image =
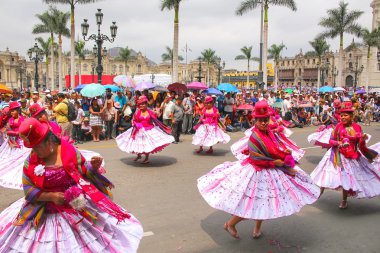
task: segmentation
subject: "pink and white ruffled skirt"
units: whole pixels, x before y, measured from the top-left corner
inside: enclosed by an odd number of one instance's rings
[[[293,177],[277,169],[264,169],[258,172],[251,164],[244,161],[237,161],[232,163],[228,162],[219,165],[207,174],[198,179],[198,188],[202,196],[206,201],[212,207],[243,218],[263,220],[277,218],[290,215],[300,211],[303,206],[314,203],[318,199],[320,192],[319,187],[315,185],[307,174],[298,167],[295,167],[297,174]]]
[[[311,173],[311,177],[314,183],[321,187],[337,190],[341,188],[351,192],[356,198],[371,198],[380,195],[380,172],[379,163],[369,163],[367,159],[362,155],[358,160],[345,158],[342,154],[341,157],[341,162],[342,166],[334,166],[332,155],[332,149],[329,149],[313,172]]]
[[[137,252],[138,247],[143,234],[143,230],[141,224],[132,214],[130,219],[120,222],[115,218],[100,210],[90,201],[88,201],[87,207],[90,212],[96,214],[97,219],[96,223],[92,223],[78,214],[70,213],[46,213],[37,228],[33,227],[30,221],[21,226],[14,226],[12,223],[16,218],[25,200],[21,199],[11,205],[0,214],[0,252],[29,252],[34,253],[43,252],[56,253],[109,252],[125,252],[132,253]]]
[[[218,143],[220,143],[227,144],[230,140],[230,136],[217,126],[213,126],[208,124],[203,124],[198,127],[192,139],[192,144],[198,146],[204,146],[209,147],[213,146]]]
[[[145,154],[156,153],[161,151],[170,144],[175,141],[174,137],[164,132],[157,126],[149,130],[145,130],[144,128],[139,129],[134,138],[132,138],[133,127],[125,132],[116,137],[116,141],[119,149],[125,152],[133,154]]]
[[[314,145],[323,144],[329,144],[330,139],[334,129],[332,127],[328,127],[323,130],[319,131],[317,131],[314,133],[310,134],[307,138],[308,142]]]

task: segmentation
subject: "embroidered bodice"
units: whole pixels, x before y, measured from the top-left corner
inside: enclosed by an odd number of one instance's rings
[[[204,109],[203,122],[205,124],[217,125],[219,116],[215,107],[212,108],[212,113],[208,112],[207,109]]]
[[[358,150],[358,145],[362,137],[362,133],[361,128],[358,124],[353,123],[350,127],[345,127],[342,123],[338,124],[334,132],[333,137],[334,138],[333,143],[339,141],[343,143],[348,143],[348,147],[341,147],[339,148],[339,152],[347,158],[356,159],[360,157],[360,154]]]
[[[19,116],[17,122],[13,117],[9,119],[9,123],[8,123],[10,128],[11,128],[12,131],[18,131],[19,128],[21,124],[24,120],[24,117],[23,116]]]
[[[136,125],[138,129],[139,128],[143,127],[144,129],[149,130],[153,128],[154,127],[154,123],[153,125],[151,115],[148,111],[148,114],[145,116],[142,115],[141,111],[138,111],[135,116],[134,119],[134,125]]]

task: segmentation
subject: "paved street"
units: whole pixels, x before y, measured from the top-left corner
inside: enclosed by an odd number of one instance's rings
[[[214,155],[194,154],[195,147],[191,145],[191,136],[187,135],[179,145],[172,145],[159,154],[152,156],[151,163],[145,166],[132,162],[133,156],[120,152],[114,141],[81,145],[80,148],[93,150],[100,153],[105,157],[107,166],[107,175],[115,185],[114,196],[116,201],[137,216],[143,225],[145,233],[139,252],[145,253],[192,252],[212,253],[217,252],[231,253],[236,252],[324,252],[367,253],[380,251],[379,233],[380,229],[380,198],[365,200],[349,199],[349,209],[342,211],[337,208],[342,194],[328,190],[316,204],[303,208],[301,212],[292,216],[264,222],[263,227],[264,236],[257,241],[250,238],[253,221],[242,222],[238,227],[241,239],[236,241],[223,230],[223,224],[229,218],[228,214],[209,207],[199,194],[196,185],[196,179],[222,162],[235,160],[229,150],[229,145],[216,145]],[[306,154],[302,161],[301,167],[310,174],[325,152],[307,143],[306,138],[315,128],[296,129],[292,137],[301,147],[306,148]],[[20,191],[2,189],[0,191],[0,209],[2,210],[23,195]],[[370,144],[380,140],[380,124],[364,128],[373,137]],[[231,133],[232,139],[230,144],[242,137],[243,133]]]

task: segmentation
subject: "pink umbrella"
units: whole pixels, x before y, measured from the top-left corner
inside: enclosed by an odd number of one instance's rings
[[[308,108],[315,107],[310,103],[306,103],[304,104],[299,104],[298,107],[301,108]]]
[[[243,104],[241,105],[236,109],[239,110],[252,110],[255,108],[251,105],[247,104]]]
[[[209,88],[204,84],[199,82],[193,82],[187,85],[188,90],[189,89],[196,90],[204,90]]]

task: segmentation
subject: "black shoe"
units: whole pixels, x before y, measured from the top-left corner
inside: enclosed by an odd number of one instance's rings
[[[172,144],[179,144],[177,143],[179,142],[176,141],[172,142]]]

